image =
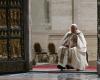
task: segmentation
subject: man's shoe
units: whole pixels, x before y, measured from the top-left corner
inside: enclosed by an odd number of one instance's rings
[[[80,69],[76,69],[76,71],[82,71]]]
[[[60,65],[57,65],[57,68],[60,69],[61,69],[61,71],[66,68]]]
[[[66,65],[66,68],[69,69],[75,69],[71,66],[69,65]]]

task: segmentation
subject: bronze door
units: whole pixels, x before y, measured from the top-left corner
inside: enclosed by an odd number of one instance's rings
[[[29,29],[27,27],[27,20],[28,22],[27,17],[25,20],[25,16],[28,16],[28,4],[27,0],[0,0],[0,72],[6,72],[25,71],[26,69],[25,65],[27,62],[25,58],[25,45],[29,45],[28,44],[24,44],[25,42],[26,37],[25,36],[26,32],[28,34],[25,29]]]
[[[97,40],[98,44],[97,59],[97,71],[100,76],[100,0],[97,0],[97,12],[98,10],[97,15],[98,13],[97,18],[97,33],[98,37],[97,35],[98,41]]]

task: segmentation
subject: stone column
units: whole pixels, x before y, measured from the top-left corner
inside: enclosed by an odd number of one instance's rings
[[[32,0],[29,0],[29,63],[31,68],[32,62],[32,20],[31,15],[32,17],[31,12],[31,4]]]
[[[72,0],[72,23],[74,23],[78,25],[78,12],[79,0]]]

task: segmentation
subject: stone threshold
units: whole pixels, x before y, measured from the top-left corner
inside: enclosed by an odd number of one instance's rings
[[[81,71],[69,70],[62,70],[64,71],[56,70],[44,71],[40,70],[42,71],[36,70],[32,70],[29,72],[41,73],[88,73],[97,74],[97,71]]]

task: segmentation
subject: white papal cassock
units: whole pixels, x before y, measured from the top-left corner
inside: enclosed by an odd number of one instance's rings
[[[61,45],[58,50],[58,64],[63,66],[64,68],[66,65],[70,65],[76,69],[85,70],[85,67],[89,65],[88,64],[86,58],[87,44],[85,38],[83,34],[80,30],[77,30],[77,46],[70,48],[64,47],[66,46]],[[62,40],[62,45],[65,41],[66,40],[68,39],[66,38],[68,34],[71,34],[71,31],[69,31],[69,32],[65,34],[64,38]]]

